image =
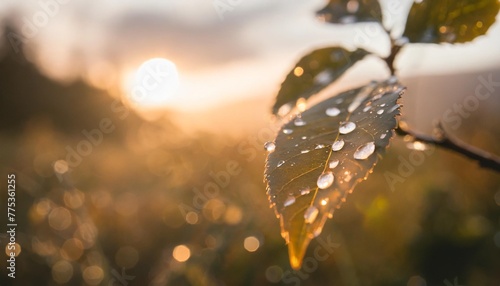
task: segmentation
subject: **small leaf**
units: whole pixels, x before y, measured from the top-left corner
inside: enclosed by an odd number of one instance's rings
[[[318,17],[327,22],[338,24],[347,24],[359,22],[382,22],[382,15],[381,8],[377,0],[330,0],[328,4],[322,9],[317,12]]]
[[[336,80],[349,68],[369,54],[366,50],[360,49],[351,52],[339,47],[330,47],[316,50],[305,56],[299,61],[291,72],[287,76],[285,80],[282,84],[275,103],[273,107],[273,114],[285,115],[296,103],[300,98],[307,99],[321,90]],[[286,107],[286,111],[282,113],[283,107]]]
[[[409,13],[404,34],[412,43],[462,43],[472,41],[477,37],[485,34],[494,22],[500,6],[498,0],[457,0],[453,1],[445,0],[422,0],[420,1],[415,1]]]
[[[307,247],[311,239],[319,235],[327,218],[332,216],[334,210],[340,207],[346,197],[353,189],[357,182],[367,177],[377,161],[379,155],[387,146],[396,126],[395,116],[399,114],[399,105],[397,101],[404,89],[394,77],[384,82],[373,82],[363,87],[347,91],[326,100],[312,107],[293,119],[282,127],[267,158],[265,176],[267,183],[267,192],[271,205],[280,219],[281,233],[289,246],[290,263],[294,269],[299,269]]]

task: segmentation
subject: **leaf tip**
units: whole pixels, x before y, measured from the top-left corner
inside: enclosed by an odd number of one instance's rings
[[[291,240],[288,245],[289,253],[289,259],[291,267],[295,270],[299,270],[301,268],[304,256],[307,248],[311,240],[311,238],[307,236],[303,236],[299,239],[295,240]]]

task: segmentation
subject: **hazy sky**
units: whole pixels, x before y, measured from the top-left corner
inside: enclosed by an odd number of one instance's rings
[[[66,80],[82,77],[97,85],[102,84],[103,77],[121,87],[133,71],[145,60],[154,57],[168,58],[176,64],[180,73],[182,88],[176,106],[188,110],[213,106],[247,97],[272,96],[277,90],[281,81],[300,56],[314,48],[337,44],[352,48],[360,46],[378,53],[387,53],[388,46],[385,35],[373,24],[362,24],[346,27],[319,23],[314,16],[314,12],[323,6],[326,1],[278,0],[200,0],[126,1],[122,0],[92,1],[69,0],[9,1],[1,0],[0,5],[0,17],[15,20],[29,48],[28,57],[37,64],[42,71],[53,78]],[[500,27],[496,22],[490,29],[487,37],[482,37],[471,43],[457,46],[443,45],[415,45],[404,50],[399,60],[402,76],[435,73],[454,73],[471,70],[499,68],[500,64]],[[387,76],[386,70],[377,59],[367,59],[366,65],[358,64],[354,70],[346,74],[346,80],[364,82],[372,78],[380,79]],[[399,5],[397,0],[382,1],[387,23],[402,22],[412,2],[404,0],[405,5]],[[222,13],[216,9],[216,3],[226,3],[227,10]]]

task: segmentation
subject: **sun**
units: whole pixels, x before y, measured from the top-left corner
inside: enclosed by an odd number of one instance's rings
[[[180,83],[179,76],[176,65],[172,61],[162,58],[152,58],[142,63],[133,76],[128,93],[128,98],[132,103],[141,107],[148,107],[155,108],[167,106],[171,104],[177,95]]]

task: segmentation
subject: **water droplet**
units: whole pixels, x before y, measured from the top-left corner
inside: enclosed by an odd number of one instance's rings
[[[339,128],[339,132],[342,134],[347,134],[351,132],[356,128],[356,124],[353,122],[348,121],[346,122],[341,122]]]
[[[379,106],[381,107],[385,107],[387,105],[384,103]]]
[[[377,111],[377,115],[378,113],[379,115],[384,113],[384,109],[381,109]]]
[[[300,193],[300,195],[306,195],[310,193],[310,188],[304,188],[299,191]]]
[[[275,151],[276,145],[272,142],[266,142],[264,145],[265,150],[270,153],[273,153],[271,152]]]
[[[342,149],[345,143],[344,140],[340,139],[341,140],[336,140],[332,145],[332,151],[338,151]]]
[[[329,83],[333,80],[332,71],[329,69],[327,69],[322,71],[314,77],[314,83],[317,84],[325,85]]]
[[[291,129],[283,129],[283,133],[288,135],[293,133],[293,130]]]
[[[328,218],[331,218],[329,219],[333,218],[333,210],[332,210],[327,214]]]
[[[375,146],[374,142],[369,142],[365,144],[364,144],[357,148],[353,155],[355,159],[362,160],[367,158],[372,154],[373,154],[375,150]]]
[[[400,106],[401,105],[397,104],[395,105],[387,111],[389,112],[387,113],[391,113],[399,108]]]
[[[277,163],[277,167],[278,167],[282,166],[285,162],[286,161],[282,160]]]
[[[371,108],[371,106],[366,106],[365,108],[364,106],[363,112],[366,112],[370,110]]]
[[[341,110],[335,107],[331,107],[331,108],[326,109],[326,115],[331,116],[329,117],[334,117],[340,114]]]
[[[294,125],[297,126],[302,126],[306,125],[306,122],[301,118],[299,117],[294,120]]]
[[[352,174],[348,171],[345,171],[344,174],[344,180],[345,182],[349,182],[352,178]]]
[[[307,136],[302,136],[301,139],[303,140],[307,139]]]
[[[316,207],[312,206],[309,206],[306,210],[304,214],[304,219],[306,224],[310,224],[314,222],[317,217],[319,213],[319,211]]]
[[[284,207],[287,207],[295,203],[295,199],[296,200],[294,196],[290,196],[284,201],[283,205],[284,203]]]
[[[322,232],[322,228],[318,228],[320,227],[317,228],[313,230],[313,234],[312,232],[314,238],[318,237],[321,233]]]
[[[322,174],[318,177],[317,184],[318,188],[323,189],[325,189],[329,187],[333,184],[334,180],[334,176],[332,172],[327,172]]]
[[[339,160],[337,159],[332,159],[329,163],[329,168],[332,169],[338,166],[339,162]]]
[[[317,144],[315,148],[316,149],[321,149],[325,147],[325,145],[321,144]]]
[[[301,153],[304,154],[310,152],[310,150],[302,150]]]
[[[384,139],[387,135],[387,133],[384,133],[380,135],[380,139]]]
[[[385,94],[386,90],[385,88],[381,87],[379,88],[378,88],[377,92],[378,93],[373,96],[373,100],[377,100],[379,99]]]
[[[322,199],[320,202],[320,205],[325,206],[326,206],[329,200],[328,198],[324,198],[326,199]]]

